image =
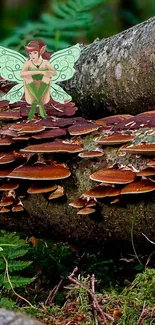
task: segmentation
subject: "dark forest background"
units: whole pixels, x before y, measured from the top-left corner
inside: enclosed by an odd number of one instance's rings
[[[92,42],[96,38],[106,38],[145,20],[155,15],[155,0],[132,0],[128,1],[124,0],[59,0],[55,1],[51,0],[1,0],[0,17],[1,24],[0,41],[1,45],[6,46],[21,51],[25,45],[29,40],[39,38],[44,39],[47,45],[49,50],[55,51],[64,48],[77,42],[88,43]]]

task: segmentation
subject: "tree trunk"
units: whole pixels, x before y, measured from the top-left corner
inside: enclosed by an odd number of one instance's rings
[[[82,115],[88,118],[97,118],[112,114],[125,113],[137,114],[150,108],[154,108],[155,98],[155,17],[109,38],[101,40],[95,40],[92,44],[82,47],[82,52],[76,67],[77,71],[73,78],[64,84],[66,89],[71,95],[79,108]]]

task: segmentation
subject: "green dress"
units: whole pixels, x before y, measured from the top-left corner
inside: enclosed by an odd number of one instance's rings
[[[41,99],[46,92],[49,87],[49,84],[42,82],[43,76],[43,74],[35,74],[35,71],[48,71],[48,68],[39,68],[41,69],[35,68],[31,68],[27,69],[30,71],[34,71],[34,75],[32,75],[32,78],[34,81],[27,85],[26,86],[30,92],[33,96],[34,97],[34,101],[31,106],[28,116],[30,120],[34,117],[36,106],[37,105],[39,106],[40,116],[45,119],[46,117],[46,113],[43,105],[41,101]],[[38,90],[36,86],[35,79],[36,81],[41,80],[40,85]]]

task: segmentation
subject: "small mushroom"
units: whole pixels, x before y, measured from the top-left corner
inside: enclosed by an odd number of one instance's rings
[[[15,155],[10,153],[0,153],[0,165],[8,164],[13,162],[17,159],[15,159]]]
[[[50,194],[48,198],[49,200],[58,198],[64,195],[64,188],[63,187],[58,185],[58,187],[54,192]]]
[[[44,131],[32,136],[33,138],[38,139],[45,139],[59,137],[66,135],[67,133],[66,129],[58,128],[53,129]]]
[[[12,207],[12,212],[20,212],[24,211],[24,208],[22,203],[21,202]]]
[[[78,215],[86,215],[91,214],[96,212],[96,210],[92,208],[88,207],[86,207],[82,209],[77,212]]]
[[[69,202],[69,206],[71,206],[75,208],[81,208],[85,207],[86,201],[86,199],[83,199],[81,198],[77,200],[70,203]]]
[[[136,145],[132,145],[128,147],[120,149],[122,151],[132,154],[140,154],[150,156],[154,156],[155,154],[155,144],[151,144],[143,143],[142,144]]]
[[[32,185],[27,191],[27,193],[32,194],[46,193],[56,190],[58,186],[54,184],[55,185],[47,186],[42,186]]]
[[[86,197],[90,198],[88,197],[93,198],[102,198],[106,197],[109,191],[112,187],[110,186],[98,185],[100,186],[97,186],[84,193],[83,195],[84,199]]]
[[[4,178],[8,177],[8,176],[12,171],[12,169],[0,169],[0,178]]]
[[[95,199],[91,199],[87,201],[85,207],[89,207],[96,206],[96,204],[97,200]]]
[[[119,197],[118,197],[114,199],[110,202],[110,204],[114,204],[118,202],[119,202],[120,198],[119,200]]]
[[[0,186],[0,191],[12,191],[18,188],[19,186],[19,184],[17,183],[4,183],[4,184]]]
[[[81,158],[93,158],[100,157],[104,155],[104,152],[103,151],[95,150],[91,150],[93,151],[88,151],[80,153],[77,155]]]
[[[77,124],[73,125],[68,128],[68,132],[72,135],[81,135],[90,133],[99,129],[99,126],[95,124],[87,122],[85,123]]]
[[[154,166],[155,166],[155,160],[150,160],[147,162],[147,166],[151,166],[149,167]]]
[[[93,173],[90,177],[91,180],[94,180],[100,182],[112,184],[124,184],[128,183],[133,182],[136,176],[137,175],[133,172],[128,170],[112,169],[110,168],[108,169],[104,169],[104,168],[102,169],[97,171]]]
[[[103,118],[95,121],[95,123],[100,125],[107,126],[111,126],[116,125],[125,120],[125,121],[129,119],[129,117],[130,119],[132,115],[124,114],[120,115],[115,115]]]
[[[21,119],[20,112],[18,111],[19,112],[15,111],[11,111],[11,110],[9,111],[0,111],[0,120],[5,121],[17,120]]]
[[[98,144],[107,145],[116,145],[126,143],[134,139],[135,138],[131,135],[117,134],[112,134],[114,135],[110,135],[106,137],[101,137],[98,141],[97,140]]]
[[[8,137],[6,137],[2,138],[1,136],[0,141],[0,146],[9,146],[14,142]]]
[[[147,179],[142,179],[140,180],[135,181],[132,183],[127,185],[121,190],[121,194],[137,194],[150,192],[155,190],[155,183]]]
[[[0,213],[6,213],[10,212],[10,209],[5,207],[3,207],[0,209]]]
[[[144,177],[150,176],[154,176],[155,174],[155,169],[150,167],[149,167],[147,168],[146,168],[137,173],[137,176],[146,176]]]
[[[12,205],[14,201],[14,198],[12,196],[8,196],[3,198],[2,198],[0,202],[0,207],[4,207]]]

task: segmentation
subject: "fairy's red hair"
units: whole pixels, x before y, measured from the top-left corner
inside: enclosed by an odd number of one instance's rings
[[[44,53],[41,53],[41,51],[42,47],[46,46],[46,45],[43,41],[37,40],[32,40],[32,42],[31,40],[25,48],[25,51],[29,53],[30,52],[34,51],[38,51],[39,56],[41,54],[42,58],[48,60],[49,60],[51,56],[45,49]]]

